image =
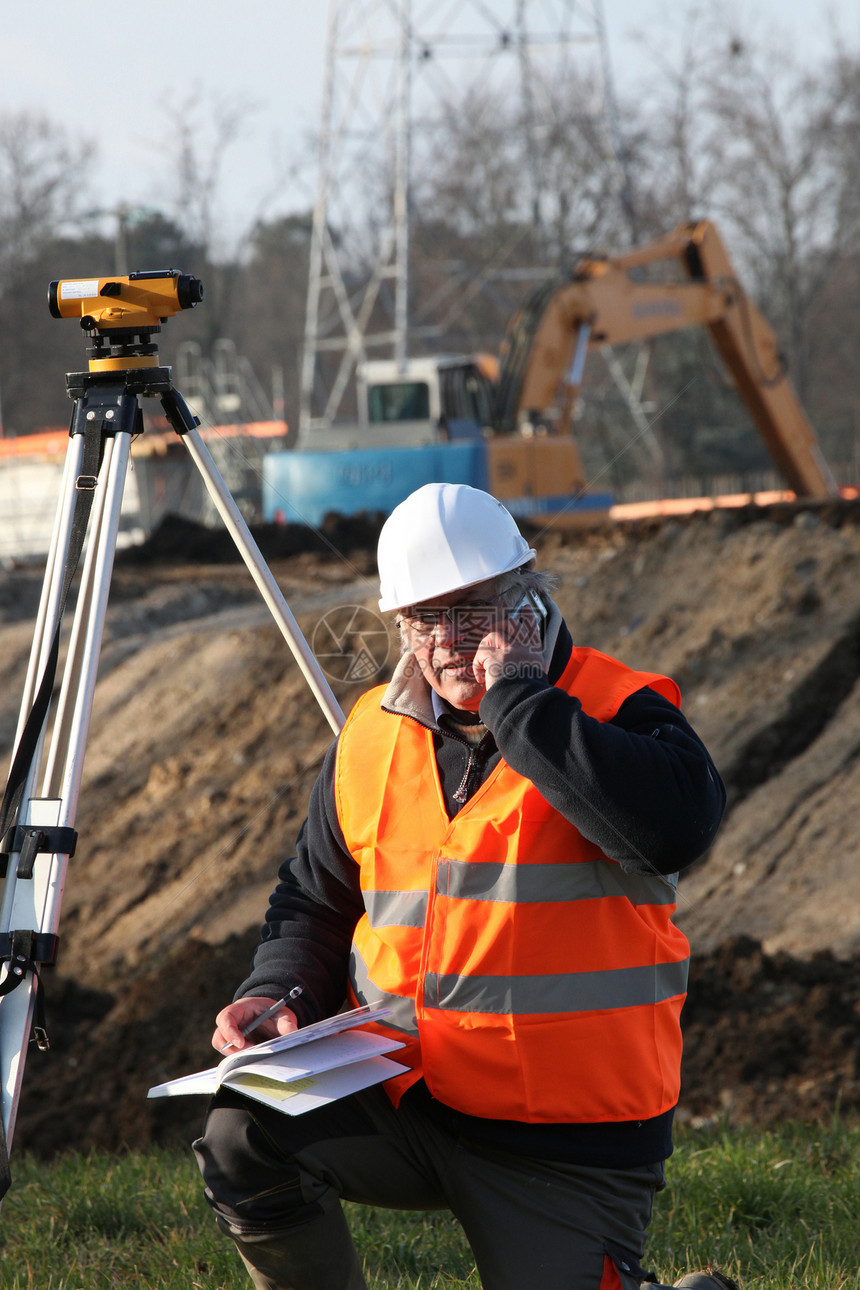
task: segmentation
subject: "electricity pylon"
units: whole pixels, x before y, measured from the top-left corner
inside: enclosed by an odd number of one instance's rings
[[[589,68],[591,126],[603,137],[605,152],[621,166],[601,0],[443,0],[329,0],[326,58],[301,381],[299,446],[312,446],[315,432],[331,426],[342,414],[357,363],[376,356],[405,362],[411,345],[443,329],[414,326],[410,304],[411,171],[420,155],[420,131],[437,106],[457,104],[467,86],[502,87],[517,99],[527,141],[525,186],[529,189],[535,246],[542,247],[548,186],[542,163],[541,132],[545,128],[534,87],[538,76],[558,85]],[[482,282],[468,287],[474,293],[492,277],[493,265],[481,269]],[[449,317],[456,308],[449,289],[445,299]],[[625,184],[619,180],[619,194],[624,201]]]

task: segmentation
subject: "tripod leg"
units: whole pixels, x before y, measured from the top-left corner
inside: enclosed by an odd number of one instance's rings
[[[64,567],[69,544],[75,502],[74,481],[79,474],[83,450],[82,436],[73,436],[70,440],[66,456],[61,491],[46,564],[17,731],[13,749],[17,748],[27,717],[34,701],[40,679],[44,671],[60,612]]]
[[[130,435],[121,432],[107,443],[102,474],[106,475],[104,487],[100,491],[91,521],[91,528],[49,756],[44,785],[44,796],[61,796],[65,805],[62,825],[72,825],[75,816],[83,764],[83,754],[87,740],[119,526],[123,491],[130,452]]]
[[[83,447],[82,438],[74,437],[70,441],[66,457],[61,494],[51,538],[13,752],[18,745],[44,669],[60,611],[64,562],[68,548],[74,502],[72,483],[79,473]],[[0,1031],[0,1110],[8,1144],[13,1130],[23,1073],[25,1045],[32,1026],[35,999],[32,989],[21,986],[3,998]],[[32,908],[24,908],[11,858],[3,885],[3,898],[0,907],[0,928],[5,932],[18,927],[36,927],[35,905],[44,904],[44,876],[41,871],[37,880],[40,890],[31,882]],[[57,824],[55,804],[40,806],[31,822],[40,825]],[[33,760],[24,796],[30,797],[40,755],[41,743]],[[12,965],[6,965],[3,972],[8,975]]]
[[[22,933],[35,938],[34,962],[45,958],[45,945],[55,946],[69,853],[50,849],[52,830],[64,830],[52,838],[72,836],[92,705],[132,433],[137,411],[137,399],[129,397],[119,401],[121,417],[115,436],[107,441],[95,496],[83,577],[62,681],[60,703],[53,731],[42,799],[34,796],[34,785],[39,772],[44,727],[29,765],[16,826],[17,843],[10,851],[4,890],[2,936],[8,946]],[[20,985],[0,997],[0,1089],[6,1158],[14,1129],[25,1060],[39,982],[34,965],[10,957],[4,966],[0,990],[14,972],[21,977]],[[60,599],[56,585],[64,579],[63,562],[59,557],[65,521],[57,520],[57,540],[43,593],[44,621],[52,618],[55,632]],[[24,866],[22,836],[46,836]],[[33,657],[44,655],[44,644],[34,642]],[[76,476],[72,470],[65,478],[70,493]],[[73,511],[62,498],[60,514]],[[117,400],[112,400],[110,415],[115,416]]]
[[[272,574],[265,562],[232,495],[227,488],[197,427],[196,420],[177,391],[173,390],[162,396],[162,403],[173,428],[183,438],[194,461],[200,471],[210,495],[260,591],[263,598],[292,651],[300,668],[334,732],[338,734],[344,722],[344,715]]]

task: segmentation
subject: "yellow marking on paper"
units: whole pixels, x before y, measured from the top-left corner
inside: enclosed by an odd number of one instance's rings
[[[314,1087],[318,1082],[315,1077],[310,1076],[294,1080],[287,1084],[274,1079],[254,1074],[240,1075],[230,1080],[230,1086],[263,1092],[275,1100],[284,1101],[300,1093],[305,1092]]]

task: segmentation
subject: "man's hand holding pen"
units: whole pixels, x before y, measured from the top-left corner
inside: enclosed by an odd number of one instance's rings
[[[250,996],[240,999],[221,1010],[216,1016],[216,1029],[212,1038],[212,1044],[219,1052],[238,1051],[250,1045],[293,1032],[298,1028],[296,1016],[288,1006],[289,1000],[297,998],[302,992],[302,986],[295,986],[288,995],[278,1000],[261,996]]]

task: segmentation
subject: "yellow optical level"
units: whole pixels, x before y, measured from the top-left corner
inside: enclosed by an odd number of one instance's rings
[[[203,300],[203,286],[199,279],[172,269],[101,278],[70,279],[51,282],[48,291],[48,301],[51,314],[57,318],[79,318],[85,330],[110,331],[155,328],[176,312],[195,306]]]

